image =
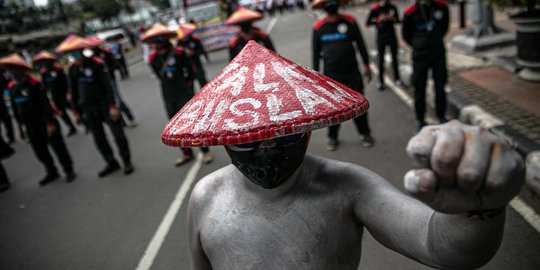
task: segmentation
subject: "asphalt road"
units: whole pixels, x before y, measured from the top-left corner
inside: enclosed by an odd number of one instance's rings
[[[91,137],[82,133],[66,139],[79,176],[75,182],[68,184],[61,180],[40,188],[37,182],[44,172],[28,145],[19,141],[14,146],[17,152],[11,159],[2,161],[14,186],[8,192],[0,194],[0,269],[135,269],[155,234],[194,162],[179,168],[174,167],[174,161],[181,151],[162,145],[159,135],[166,121],[158,83],[143,62],[131,66],[131,79],[120,83],[124,97],[141,125],[126,131],[132,151],[135,173],[127,177],[119,173],[103,179],[96,178],[97,171],[105,165],[93,144]],[[360,164],[380,174],[402,190],[402,176],[411,166],[404,150],[408,139],[413,135],[415,124],[412,111],[391,91],[377,92],[373,83],[367,86],[366,94],[371,104],[369,118],[376,145],[369,149],[363,148],[352,122],[342,124],[340,148],[335,152],[325,151],[326,129],[314,132],[308,153]],[[500,250],[491,262],[482,269],[540,269],[540,235],[515,212],[509,208],[504,239]],[[276,20],[266,19],[259,24],[263,30],[272,26],[271,36],[280,54],[301,64],[311,66],[310,54],[311,26],[315,18],[304,11],[281,16]],[[186,223],[186,200],[180,200],[181,206],[173,217],[171,226],[152,264],[152,269],[189,269]],[[364,237],[362,260],[359,269],[430,269],[381,246],[367,232]],[[197,171],[196,180],[230,162],[222,147],[214,147],[215,162],[203,166]],[[227,63],[228,56],[225,51],[210,53],[211,62],[207,64],[207,75],[213,78]],[[369,46],[373,48],[374,34],[367,29],[364,33]],[[363,13],[356,10],[354,14],[363,22]]]

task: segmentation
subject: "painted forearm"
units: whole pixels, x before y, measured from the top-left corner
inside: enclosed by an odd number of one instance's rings
[[[432,266],[444,269],[466,269],[479,268],[488,262],[494,256],[500,245],[504,229],[505,211],[503,210],[494,216],[487,218],[469,214],[447,214],[436,212],[432,215],[429,226],[427,241],[428,252],[430,255]]]

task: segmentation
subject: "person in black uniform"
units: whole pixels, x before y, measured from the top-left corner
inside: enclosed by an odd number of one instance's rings
[[[254,21],[262,19],[263,15],[261,13],[247,9],[248,8],[241,7],[230,16],[225,22],[226,24],[231,25],[236,25],[240,27],[240,30],[237,34],[231,41],[229,47],[229,55],[231,60],[239,53],[248,42],[248,41],[253,40],[271,50],[275,51],[273,44],[269,36],[265,33],[252,25]]]
[[[48,144],[50,144],[60,163],[66,175],[66,179],[69,183],[74,180],[76,175],[73,169],[73,164],[72,159],[67,149],[60,131],[60,126],[53,113],[45,90],[39,80],[30,75],[31,67],[25,63],[21,56],[13,54],[3,59],[0,64],[7,64],[13,72],[15,79],[9,83],[8,87],[11,93],[12,106],[15,117],[19,126],[21,135],[26,134],[26,136],[21,136],[28,138],[33,150],[40,162],[44,165],[47,174],[39,183],[40,187],[58,179],[59,175],[53,159],[49,151]],[[23,130],[23,125],[26,130]]]
[[[338,13],[339,2],[332,0],[316,0],[313,5],[314,9],[322,8],[326,11],[327,16],[315,22],[313,26],[312,46],[313,62],[313,69],[319,71],[320,58],[322,54],[324,66],[324,74],[329,77],[363,94],[364,86],[356,58],[355,42],[362,58],[364,65],[364,74],[368,82],[371,80],[371,73],[369,65],[369,59],[366,47],[360,30],[354,18],[351,16]],[[362,145],[366,147],[371,147],[374,143],[370,133],[370,129],[368,123],[367,112],[361,116],[354,119],[354,122],[358,131],[362,137]],[[336,151],[338,144],[338,133],[340,125],[338,124],[330,127],[328,132],[329,142],[326,148],[331,151]]]
[[[447,4],[442,1],[422,0],[418,0],[407,8],[403,19],[402,32],[403,39],[412,47],[413,72],[412,81],[415,91],[415,108],[417,120],[417,132],[426,124],[425,119],[425,97],[427,77],[429,69],[431,69],[434,82],[435,93],[436,113],[440,123],[448,122],[445,115],[446,109],[446,94],[444,89],[447,80],[446,57],[446,52],[444,42],[444,37],[448,31],[449,27],[449,12]]]
[[[70,129],[67,135],[69,137],[77,133],[77,130],[75,126],[67,112],[67,108],[69,107],[69,103],[67,99],[68,91],[68,79],[62,67],[56,63],[56,57],[45,51],[43,51],[34,57],[33,61],[35,67],[37,67],[41,76],[42,82],[45,88],[50,94],[56,109],[61,113],[61,117],[64,122]]]
[[[162,25],[156,24],[149,30],[145,34],[142,38],[143,42],[148,42],[152,44],[154,49],[149,56],[149,63],[153,71],[160,81],[165,108],[170,119],[194,96],[193,83],[193,79],[194,75],[191,63],[182,47],[175,48],[170,42],[170,38],[176,36],[176,33],[167,29]],[[176,159],[175,166],[181,166],[194,159],[192,148],[181,148],[184,157]],[[200,147],[203,154],[203,162],[208,163],[212,162],[213,158],[208,147]]]
[[[205,70],[200,59],[203,54],[205,57],[207,62],[209,62],[209,57],[203,46],[203,45],[200,39],[190,33],[189,35],[185,35],[184,38],[179,40],[177,44],[179,47],[183,47],[186,51],[189,58],[193,65],[194,69],[195,77],[199,83],[201,89],[205,84],[206,86],[207,80],[205,74]]]
[[[15,139],[11,116],[9,113],[4,100],[5,91],[7,90],[7,86],[9,81],[7,77],[4,75],[6,75],[4,70],[0,69],[0,122],[4,125],[6,130],[6,134],[8,138],[8,143],[14,143]]]
[[[115,101],[121,113],[125,115],[129,121],[129,123],[126,123],[121,115],[120,120],[122,124],[125,124],[129,127],[136,127],[137,123],[130,109],[121,96],[116,77],[114,70],[116,69],[117,65],[117,60],[114,55],[110,50],[103,48],[99,47],[98,44],[95,44],[94,53],[105,62],[113,91]]]
[[[11,184],[8,177],[4,167],[2,163],[1,164],[1,160],[7,158],[15,153],[13,149],[4,141],[2,137],[0,137],[0,192],[3,192],[7,190],[11,187]]]
[[[104,60],[94,55],[94,51],[90,47],[89,43],[80,38],[79,45],[64,50],[57,48],[57,51],[70,52],[71,56],[76,60],[70,70],[70,75],[72,90],[72,105],[75,111],[76,121],[80,123],[80,112],[84,119],[85,123],[92,134],[96,145],[103,158],[107,163],[106,167],[98,173],[98,177],[104,177],[120,169],[120,165],[114,156],[113,152],[105,134],[103,126],[103,122],[107,123],[114,138],[124,165],[124,175],[130,174],[135,170],[132,165],[129,146],[120,121],[120,112],[115,101],[113,89],[107,67]]]
[[[397,8],[388,0],[383,0],[372,5],[366,23],[367,26],[376,26],[377,32],[378,65],[379,71],[379,81],[377,84],[377,89],[382,92],[385,88],[384,79],[384,59],[386,47],[390,47],[390,51],[392,59],[392,65],[395,82],[397,86],[403,86],[403,82],[401,81],[399,73],[397,53],[398,49],[398,44],[396,35],[394,25],[400,23],[400,21]]]

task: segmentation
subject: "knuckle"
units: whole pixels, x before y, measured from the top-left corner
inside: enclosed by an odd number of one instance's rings
[[[458,177],[460,180],[460,182],[463,186],[468,187],[478,187],[480,182],[483,180],[483,176],[481,172],[477,170],[471,169],[467,168],[469,169],[463,169],[458,172]]]
[[[458,157],[455,156],[447,153],[437,153],[433,155],[433,160],[432,162],[434,167],[441,169],[449,169],[454,168],[457,163]]]

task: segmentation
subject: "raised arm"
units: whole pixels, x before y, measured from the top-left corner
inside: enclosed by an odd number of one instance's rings
[[[439,268],[461,269],[477,268],[487,263],[498,250],[502,237],[505,215],[504,210],[507,204],[518,192],[523,182],[524,174],[524,167],[522,158],[505,143],[487,131],[455,122],[443,125],[426,127],[410,141],[407,150],[418,168],[407,173],[405,177],[405,188],[422,202],[402,194],[377,175],[368,175],[370,180],[355,206],[355,213],[377,240],[386,246],[402,254],[425,264]]]

